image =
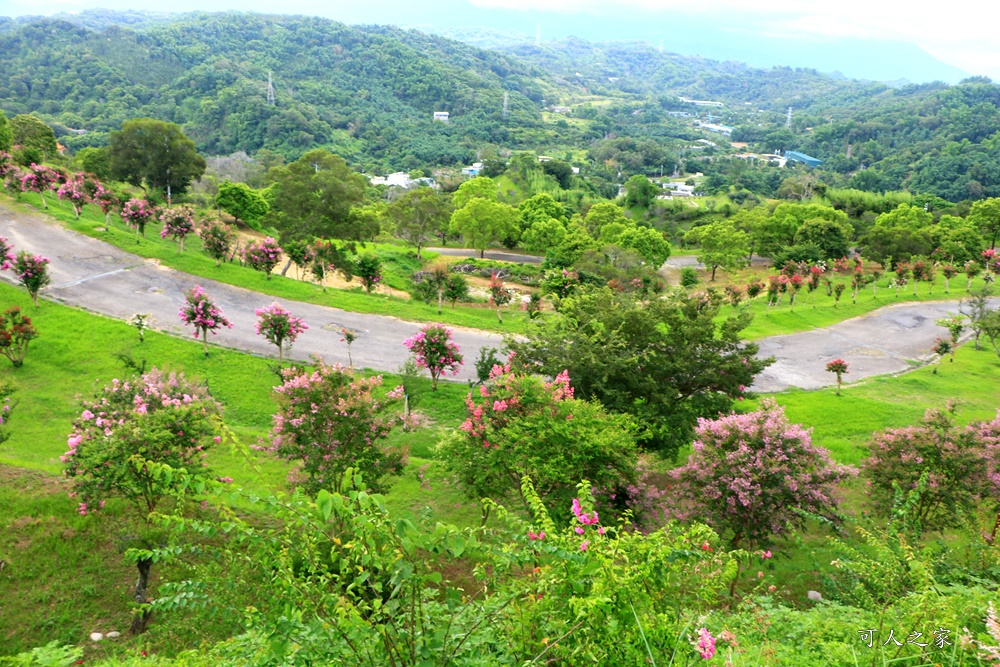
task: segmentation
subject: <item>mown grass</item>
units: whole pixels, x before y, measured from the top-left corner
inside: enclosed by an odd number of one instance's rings
[[[511,333],[525,332],[527,317],[519,310],[511,307],[500,324],[494,310],[484,304],[463,304],[453,308],[447,306],[439,316],[436,305],[379,293],[366,294],[361,287],[346,289],[329,288],[325,291],[318,285],[277,275],[267,279],[262,273],[236,263],[225,263],[219,267],[202,249],[200,238],[195,233],[187,238],[185,252],[179,252],[176,242],[159,238],[160,224],[151,222],[146,229],[146,236],[137,243],[135,232],[125,227],[117,216],[112,215],[110,231],[104,231],[104,215],[94,206],[86,206],[79,221],[69,205],[47,197],[48,211],[42,209],[40,197],[34,193],[24,193],[18,201],[7,195],[0,195],[3,204],[21,212],[49,215],[70,229],[109,243],[130,253],[153,259],[180,271],[282,298],[334,307],[353,312],[385,315],[416,322],[437,322],[477,329]],[[423,262],[416,259],[415,250],[393,244],[369,244],[360,252],[373,251],[383,260],[384,283],[396,289],[405,291],[409,286],[409,276],[422,267]],[[424,261],[433,260],[436,254],[423,252]]]

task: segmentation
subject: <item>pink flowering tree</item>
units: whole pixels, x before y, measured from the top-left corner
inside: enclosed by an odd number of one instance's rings
[[[108,189],[102,185],[98,184],[95,194],[93,196],[93,201],[101,210],[105,217],[105,231],[108,231],[110,227],[110,217],[112,213],[117,211],[122,207],[122,203],[119,197],[112,190]]]
[[[489,285],[490,303],[496,308],[499,322],[502,324],[502,319],[501,308],[511,302],[514,296],[514,291],[505,287],[503,279],[498,272],[492,272],[491,279]]]
[[[236,234],[232,227],[217,220],[212,220],[203,223],[198,232],[205,252],[211,257],[216,260],[217,266],[221,266],[221,262],[227,258],[236,240]]]
[[[889,429],[876,433],[869,444],[870,456],[861,465],[861,477],[867,482],[868,496],[877,513],[887,515],[896,500],[896,487],[905,493],[916,488],[922,475],[928,475],[926,487],[921,493],[918,506],[913,509],[922,529],[941,529],[949,527],[957,514],[972,513],[981,501],[990,501],[993,510],[1000,484],[1000,415],[992,421],[959,427],[954,424],[954,406],[949,405],[946,410],[928,410],[921,424],[909,427]]]
[[[393,430],[405,422],[398,409],[403,395],[402,385],[381,396],[382,376],[358,377],[340,365],[332,366],[322,365],[311,374],[294,368],[283,370],[284,384],[276,389],[280,410],[275,414],[269,449],[279,457],[299,464],[290,477],[291,481],[313,496],[323,490],[341,494],[345,472],[350,468],[362,474],[367,485],[377,491],[386,487],[385,476],[400,474],[405,464],[405,453],[385,446],[384,441]]]
[[[454,375],[458,374],[460,366],[464,364],[463,357],[458,346],[452,339],[452,330],[440,324],[431,324],[423,326],[417,334],[405,340],[403,344],[413,353],[417,367],[426,369],[430,372],[432,381],[432,389],[436,391],[439,377],[449,371]]]
[[[470,499],[490,498],[497,502],[512,500],[528,503],[522,492],[522,476],[527,475],[548,508],[569,503],[578,482],[585,479],[602,488],[618,488],[634,481],[637,462],[636,427],[630,416],[608,414],[599,403],[575,399],[568,375],[564,371],[550,382],[512,367],[512,359],[494,367],[488,381],[466,398],[466,418],[458,430],[442,444],[443,458]]]
[[[38,332],[29,317],[24,316],[19,307],[13,306],[0,315],[0,353],[11,361],[12,365],[16,368],[22,366],[30,341],[38,337]]]
[[[179,476],[170,475],[170,470],[205,471],[204,457],[212,442],[219,442],[220,408],[205,386],[188,381],[183,375],[166,374],[154,369],[140,377],[123,380],[115,379],[92,399],[84,401],[80,415],[74,422],[66,453],[60,457],[64,464],[64,472],[72,481],[72,497],[78,500],[78,511],[82,516],[98,511],[113,499],[122,499],[133,513],[148,524],[151,515],[169,502],[180,503],[183,498],[195,494],[192,488],[181,485]],[[137,559],[138,580],[133,596],[138,605],[146,604],[152,556]],[[133,619],[132,634],[143,632],[149,620],[149,611],[139,611]],[[139,540],[145,550],[157,546],[150,530]]]
[[[678,503],[670,510],[677,519],[695,518],[705,521],[728,540],[734,548],[746,543],[752,548],[803,523],[802,512],[833,517],[839,503],[835,494],[837,485],[853,473],[852,469],[832,462],[827,450],[813,445],[809,431],[788,421],[782,408],[771,399],[765,399],[759,410],[744,414],[733,414],[714,420],[699,419],[692,451],[686,464],[671,473],[677,483]]]
[[[266,237],[264,240],[252,242],[243,250],[243,258],[247,265],[256,270],[262,271],[268,280],[271,278],[271,274],[273,270],[280,262],[282,254],[282,250],[276,240],[271,237]]]
[[[846,360],[840,359],[834,359],[826,364],[826,371],[835,374],[837,383],[837,395],[840,395],[842,384],[842,376],[848,373],[849,364]]]
[[[0,271],[4,271],[10,269],[13,265],[16,259],[15,255],[13,251],[15,246],[6,237],[0,236]]]
[[[41,255],[21,251],[16,256],[12,268],[19,282],[25,287],[35,306],[38,305],[38,292],[51,282],[47,267],[50,262],[48,258]]]
[[[171,238],[178,243],[179,251],[183,253],[186,237],[195,231],[194,212],[190,206],[181,205],[164,208],[160,211],[159,220],[164,225],[160,233],[161,238]]]
[[[136,231],[136,242],[139,243],[139,236],[145,237],[145,230],[146,224],[155,216],[155,208],[144,200],[133,198],[124,203],[121,209],[121,217],[125,223]]]
[[[7,169],[3,177],[4,187],[8,192],[12,192],[17,200],[20,200],[22,192],[24,192],[24,187],[23,180],[25,173],[20,167],[15,165]]]
[[[278,303],[274,302],[269,306],[255,310],[255,314],[258,318],[255,328],[257,335],[263,336],[266,340],[277,347],[279,351],[279,363],[283,358],[283,352],[286,347],[290,349],[297,337],[303,332],[309,328],[301,318],[293,316],[290,312],[282,308]]]
[[[55,185],[59,183],[59,173],[49,167],[42,165],[38,165],[33,163],[22,176],[21,181],[21,190],[35,192],[39,194],[44,208],[48,209],[47,203],[45,199],[45,192],[51,189]]]
[[[84,205],[91,201],[92,189],[87,187],[84,174],[79,173],[61,184],[57,191],[57,195],[60,200],[69,201],[73,208],[77,221],[80,218]]]
[[[179,316],[183,323],[194,327],[194,338],[201,338],[203,342],[205,355],[208,356],[207,335],[210,330],[215,336],[218,329],[223,327],[232,328],[232,324],[225,316],[223,312],[205,292],[200,285],[196,285],[190,290],[185,292],[185,302],[179,310]]]

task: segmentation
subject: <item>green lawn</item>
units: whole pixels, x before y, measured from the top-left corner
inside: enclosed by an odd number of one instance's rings
[[[833,388],[816,391],[793,390],[772,395],[779,404],[783,405],[790,420],[813,428],[814,442],[830,450],[834,458],[842,463],[857,464],[866,456],[866,443],[876,430],[918,424],[928,409],[944,409],[949,400],[959,406],[957,418],[960,423],[991,419],[1000,407],[1000,358],[988,347],[977,352],[970,343],[959,348],[954,362],[935,363],[897,376],[883,376],[845,385],[839,397]]]
[[[438,316],[437,305],[381,294],[368,295],[360,288],[323,290],[314,284],[276,275],[269,280],[261,273],[235,263],[218,266],[203,250],[198,235],[188,236],[185,252],[179,253],[176,242],[159,238],[160,223],[147,225],[146,236],[137,244],[135,233],[122,225],[120,219],[113,215],[110,231],[104,232],[104,215],[94,206],[86,206],[80,220],[76,220],[71,207],[50,197],[48,214],[69,228],[143,257],[153,258],[177,270],[282,298],[334,307],[353,312],[379,314],[416,322],[440,322],[457,326],[510,333],[525,332],[527,317],[514,307],[505,313],[503,324],[499,323],[495,311],[482,304],[447,307]],[[368,244],[367,250],[374,250],[382,258],[385,283],[400,291],[407,288],[408,277],[423,264],[415,258],[415,250],[391,244]],[[25,192],[19,202],[6,195],[0,195],[4,205],[31,213],[43,213],[39,195]],[[437,256],[432,253],[422,253],[427,260]]]

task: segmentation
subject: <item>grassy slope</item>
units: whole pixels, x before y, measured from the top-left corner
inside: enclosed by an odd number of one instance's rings
[[[119,219],[112,215],[111,231],[104,232],[104,216],[93,206],[86,207],[80,220],[76,221],[69,205],[48,198],[50,215],[71,229],[109,243],[129,252],[145,257],[154,258],[177,270],[279,297],[340,308],[352,312],[380,314],[417,322],[435,322],[486,330],[520,333],[524,331],[527,319],[519,309],[506,312],[503,324],[498,323],[496,313],[484,305],[448,307],[438,316],[436,305],[378,294],[366,295],[360,287],[348,290],[330,289],[325,292],[313,284],[275,275],[268,281],[260,272],[235,264],[224,264],[220,267],[202,250],[200,238],[192,234],[187,240],[185,253],[178,252],[176,242],[159,238],[160,223],[148,225],[144,239],[137,245],[134,232],[124,227]],[[385,264],[383,271],[388,284],[397,289],[405,289],[408,275],[421,266],[407,249],[392,245],[379,245],[374,247]],[[0,196],[0,201],[12,208],[36,214],[42,213],[39,195],[25,192],[19,202],[6,195]]]

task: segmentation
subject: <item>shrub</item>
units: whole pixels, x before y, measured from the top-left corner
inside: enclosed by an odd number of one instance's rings
[[[405,340],[403,344],[414,354],[416,365],[420,368],[425,368],[431,373],[432,387],[436,391],[438,379],[441,375],[450,371],[453,375],[457,375],[460,367],[464,362],[459,347],[452,339],[452,330],[440,324],[430,324],[424,326],[417,334]]]
[[[698,284],[699,278],[697,270],[691,267],[682,267],[680,274],[680,285],[686,288],[692,287]]]
[[[505,365],[493,367],[489,381],[466,398],[467,415],[458,432],[442,444],[442,455],[469,497],[478,500],[487,496],[497,501],[513,498],[526,499],[520,494],[522,476],[527,475],[549,507],[569,502],[576,484],[581,478],[603,488],[617,488],[633,481],[637,464],[636,427],[631,418],[623,415],[610,415],[597,403],[574,399],[568,375],[564,372],[551,382],[513,370],[509,359]]]
[[[10,438],[9,428],[12,418],[14,409],[17,403],[11,399],[14,392],[13,386],[8,383],[0,383],[0,445],[5,442]]]
[[[19,307],[15,306],[5,311],[0,318],[0,352],[9,359],[15,368],[22,366],[30,341],[38,337],[37,329],[33,326],[30,318],[23,315]]]
[[[283,358],[283,351],[286,346],[290,349],[297,336],[309,328],[302,319],[291,315],[292,314],[284,309],[275,301],[269,306],[255,310],[255,315],[259,318],[255,326],[255,332],[263,337],[279,349],[279,363]]]
[[[837,508],[835,486],[854,471],[850,468],[833,463],[825,449],[813,445],[810,433],[798,425],[789,423],[782,408],[771,399],[765,399],[759,410],[744,414],[732,414],[715,420],[699,419],[692,453],[686,464],[672,473],[679,485],[678,492],[681,503],[673,512],[678,518],[697,517],[704,520],[721,534],[728,535],[733,547],[745,542],[755,547],[803,522],[800,512],[831,516]]]
[[[322,490],[341,492],[345,473],[349,468],[362,473],[372,489],[385,489],[384,477],[400,473],[405,465],[403,453],[384,447],[383,442],[395,427],[404,423],[404,418],[396,414],[396,407],[404,395],[401,385],[388,393],[384,399],[376,398],[375,391],[382,385],[382,377],[355,377],[352,372],[339,365],[331,366],[322,365],[310,374],[293,368],[283,371],[284,383],[275,389],[280,407],[274,418],[269,449],[281,458],[298,462],[302,465],[291,473],[289,480],[313,496]]]
[[[355,272],[361,279],[366,293],[370,294],[382,280],[381,265],[381,261],[375,254],[365,254],[358,257],[355,263]]]
[[[892,508],[897,488],[905,492],[915,489],[922,475],[928,475],[928,486],[922,493],[915,517],[924,529],[945,528],[958,513],[971,511],[982,498],[994,496],[996,489],[991,479],[998,456],[996,434],[1000,434],[1000,418],[990,423],[971,425],[963,429],[956,428],[953,420],[954,408],[950,406],[946,411],[929,410],[920,426],[885,430],[876,434],[870,443],[870,456],[862,463],[862,476],[868,483],[871,502],[876,511],[884,515]]]

